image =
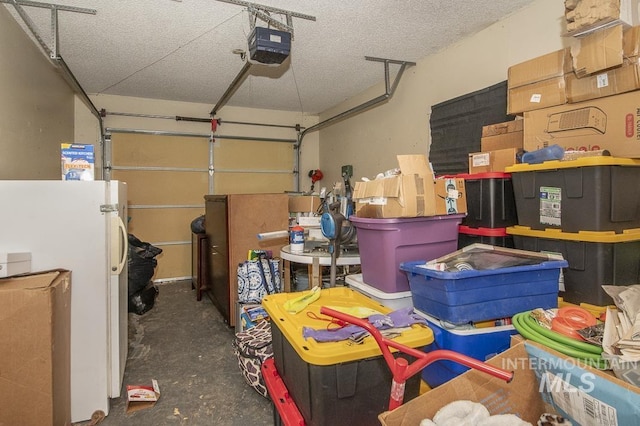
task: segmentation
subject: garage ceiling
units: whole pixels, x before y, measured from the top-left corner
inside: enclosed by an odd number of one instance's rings
[[[529,4],[534,0],[262,0],[252,5],[273,7],[315,18],[314,20],[292,16],[293,37],[290,56],[279,66],[255,65],[225,104],[232,106],[319,113],[384,80],[384,63],[365,60],[365,56],[415,62],[483,29]],[[213,108],[245,65],[242,55],[233,51],[245,51],[253,17],[245,1],[191,0],[62,0],[42,3],[96,10],[95,14],[58,10],[58,52],[88,94],[107,94],[210,104]],[[52,8],[28,6],[36,3],[18,0],[1,0],[27,32],[31,34],[12,3],[19,3],[48,47],[55,47],[52,28]],[[269,16],[275,21],[286,23],[287,15],[271,12]],[[391,79],[400,67],[390,64]],[[269,26],[264,20],[256,19],[255,26]]]

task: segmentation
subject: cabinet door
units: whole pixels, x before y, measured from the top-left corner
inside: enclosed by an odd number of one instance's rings
[[[213,303],[218,309],[226,322],[230,324],[230,310],[229,276],[228,237],[227,214],[227,196],[206,196],[206,202],[205,225],[209,243],[207,248],[209,261],[208,282],[208,291]]]

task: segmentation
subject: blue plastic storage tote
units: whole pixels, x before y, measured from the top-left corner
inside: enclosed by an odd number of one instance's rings
[[[461,324],[510,317],[517,313],[537,308],[549,309],[557,307],[558,301],[559,279],[561,269],[568,266],[568,262],[552,255],[481,244],[473,244],[453,253],[428,262],[418,261],[401,263],[400,269],[407,273],[414,306],[418,310],[442,320],[456,324]]]
[[[479,360],[484,361],[508,349],[511,342],[511,336],[518,333],[514,326],[509,324],[489,327],[457,326],[442,321],[418,311],[418,314],[425,318],[434,335],[434,341],[424,348],[425,352],[441,349],[451,350]],[[454,361],[442,360],[431,363],[422,370],[422,379],[431,387],[436,387],[454,378],[470,369]]]

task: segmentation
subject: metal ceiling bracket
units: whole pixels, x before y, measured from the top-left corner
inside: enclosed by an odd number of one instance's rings
[[[44,3],[25,0],[0,0],[0,2],[12,4],[17,12],[45,52],[49,55],[50,59],[55,59],[59,56],[58,51],[59,42],[58,29],[58,11],[64,11],[97,15],[97,11],[93,9],[74,7],[49,3]],[[38,33],[33,22],[22,6],[45,8],[51,10],[51,35],[53,47],[49,47]]]
[[[59,45],[57,11],[64,11],[97,15],[96,9],[89,9],[46,3],[23,0],[0,0],[0,2],[12,4],[24,22],[49,58],[57,67],[61,72],[62,76],[93,114],[99,120],[102,134],[102,118],[99,112],[79,83],[61,56],[58,51]],[[22,6],[46,8],[51,10],[51,27],[53,43],[53,48],[49,47],[38,33],[35,25]]]
[[[300,152],[300,148],[305,135],[310,132],[348,117],[378,105],[378,104],[387,100],[392,97],[407,66],[415,66],[415,62],[396,60],[365,56],[365,59],[369,61],[384,62],[385,93],[379,96],[354,107],[307,128],[298,134],[298,141],[296,145],[298,156]],[[390,81],[389,63],[401,66],[392,84]],[[296,184],[296,190],[299,190],[300,185],[299,178]]]
[[[314,21],[317,19],[313,16],[295,12],[270,6],[260,4],[241,0],[216,0],[218,1],[243,6],[247,7],[250,16],[251,31],[254,27],[254,22],[251,18],[258,18],[270,25],[278,29],[291,33],[291,38],[294,39],[294,32],[292,18],[294,17]],[[270,16],[270,13],[282,15],[286,17],[286,24],[277,20]]]
[[[333,122],[362,111],[378,104],[392,97],[407,66],[413,66],[417,64],[414,62],[404,61],[365,56],[365,59],[370,61],[383,62],[384,66],[385,93],[377,97],[352,108],[307,128],[301,132],[300,144],[302,137],[312,131],[317,130],[322,127]],[[391,85],[390,79],[389,64],[393,64],[400,65],[400,68],[392,84]]]

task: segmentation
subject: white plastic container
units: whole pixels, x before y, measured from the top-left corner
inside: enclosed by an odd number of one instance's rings
[[[371,298],[381,304],[394,310],[409,307],[413,308],[413,304],[411,291],[394,292],[390,293],[384,292],[363,282],[362,274],[357,274],[353,275],[347,275],[345,278],[345,282],[352,288],[362,294]]]
[[[31,253],[27,252],[21,252],[19,253],[0,253],[0,277],[6,277],[23,273],[27,273],[31,272]]]

